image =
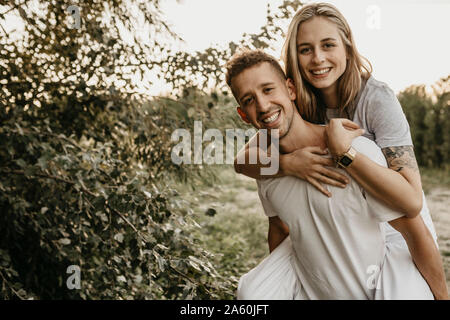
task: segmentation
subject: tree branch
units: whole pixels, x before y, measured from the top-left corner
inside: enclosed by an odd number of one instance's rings
[[[5,170],[1,167],[3,173],[10,173],[18,175],[22,175],[28,178],[34,178],[36,177],[47,178],[66,183],[70,185],[75,185],[76,182],[55,176],[49,174],[41,173],[36,173],[31,176],[26,176],[24,170]],[[113,212],[121,217],[137,234],[140,238],[146,242],[145,238],[137,228],[120,212],[116,209],[110,206],[106,200],[104,205]],[[81,185],[80,186],[82,191],[94,197],[98,197],[99,196]]]

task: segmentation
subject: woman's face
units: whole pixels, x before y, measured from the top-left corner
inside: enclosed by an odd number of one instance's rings
[[[346,50],[337,27],[334,23],[323,17],[313,17],[313,18],[300,24],[297,36],[297,55],[302,77],[313,86],[321,91],[325,98],[333,96],[337,98],[337,81],[344,72],[346,68],[347,61]]]

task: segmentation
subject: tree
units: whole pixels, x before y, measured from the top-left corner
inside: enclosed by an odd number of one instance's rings
[[[0,298],[73,299],[117,299],[232,298],[237,281],[221,276],[212,264],[213,258],[192,235],[191,231],[198,226],[192,218],[191,204],[179,196],[173,182],[180,178],[191,182],[213,173],[206,168],[176,166],[170,160],[170,134],[175,128],[192,127],[194,113],[208,119],[211,126],[235,126],[236,117],[224,116],[226,112],[214,106],[231,100],[221,94],[221,64],[235,49],[235,43],[225,50],[214,48],[192,55],[172,51],[170,44],[179,40],[165,21],[157,0],[102,1],[94,0],[76,2],[65,0],[36,1],[0,0],[0,188]],[[178,94],[171,97],[150,97],[142,92],[141,84],[146,82],[146,72],[157,72],[165,75]],[[280,33],[270,12],[271,17],[260,35],[247,35],[243,43],[262,47],[272,39],[271,32]],[[79,266],[81,273],[81,289],[70,289],[66,284],[73,266]],[[16,15],[25,27],[22,33],[11,33],[6,22],[11,15]],[[289,17],[288,13],[300,5],[295,1],[286,1],[280,9],[279,18]],[[203,83],[208,78],[215,79],[215,93]],[[139,35],[137,25],[146,31]],[[133,81],[137,74],[142,81]]]
[[[448,167],[448,163],[450,148],[450,136],[447,128],[450,120],[449,109],[449,77],[442,79],[435,84],[434,89],[434,96],[426,93],[425,86],[412,86],[401,92],[398,97],[410,125],[411,133],[415,149],[416,158],[421,166],[434,167]]]

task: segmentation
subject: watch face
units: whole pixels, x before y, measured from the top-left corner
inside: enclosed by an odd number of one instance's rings
[[[344,166],[346,167],[352,163],[352,159],[345,155],[340,159],[340,163]]]

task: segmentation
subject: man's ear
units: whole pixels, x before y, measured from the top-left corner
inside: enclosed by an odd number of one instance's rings
[[[296,90],[295,85],[292,79],[288,78],[286,81],[286,86],[287,86],[290,99],[293,101],[296,99]]]
[[[245,113],[241,108],[242,107],[237,107],[237,111],[240,116],[244,122],[251,124],[250,123],[250,122],[247,117]]]

